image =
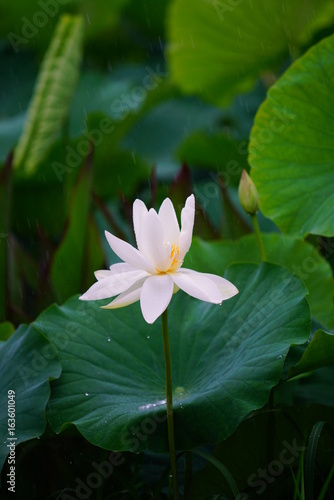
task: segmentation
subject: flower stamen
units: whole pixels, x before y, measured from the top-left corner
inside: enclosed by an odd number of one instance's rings
[[[174,245],[176,244],[172,245],[171,250],[170,258],[175,258],[172,260],[175,260],[179,253],[179,245]]]
[[[172,272],[177,270],[180,266],[183,263],[178,259],[179,255],[179,245],[173,244],[171,248],[171,251],[170,258],[173,259],[169,270],[170,271]]]

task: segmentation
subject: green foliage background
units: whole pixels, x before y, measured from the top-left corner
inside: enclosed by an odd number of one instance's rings
[[[184,266],[229,277],[238,287],[241,293],[218,309],[177,293],[169,308],[175,394],[175,421],[184,499],[234,498],[236,489],[245,498],[333,498],[333,462],[334,194],[334,8],[331,0],[258,0],[148,0],[144,2],[89,0],[2,0],[0,8],[0,266],[1,466],[1,494],[7,499],[7,396],[9,388],[17,392],[17,498],[78,498],[78,477],[85,485],[93,464],[111,460],[109,452],[122,450],[122,459],[100,486],[91,488],[90,498],[168,498],[168,466],[166,427],[163,418],[164,380],[160,323],[149,328],[142,319],[138,304],[117,312],[101,311],[98,304],[81,305],[77,297],[95,281],[93,272],[117,261],[104,239],[104,229],[133,244],[132,203],[137,197],[156,208],[169,195],[179,215],[187,195],[193,192],[196,198],[195,237]],[[258,190],[261,210],[258,216],[267,262],[263,263],[250,217],[243,212],[236,193],[242,170],[248,170]],[[286,446],[296,441],[302,450],[275,475],[273,465]],[[148,422],[154,423],[152,432],[143,432]]]

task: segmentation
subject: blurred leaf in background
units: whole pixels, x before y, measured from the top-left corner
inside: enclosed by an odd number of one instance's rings
[[[186,93],[196,93],[219,105],[225,105],[236,95],[251,89],[260,75],[267,71],[276,70],[290,56],[295,57],[298,53],[300,46],[309,40],[316,29],[328,25],[333,21],[334,7],[330,0],[314,0],[306,3],[302,0],[274,0],[269,3],[265,1],[238,0],[230,3],[210,0],[173,0],[168,23],[170,43],[169,55],[174,80]]]
[[[50,46],[43,60],[34,92],[27,114],[23,133],[15,149],[14,156],[14,168],[21,169],[24,174],[28,175],[34,172],[45,155],[47,148],[51,146],[58,136],[68,114],[69,105],[77,82],[82,54],[83,30],[83,23],[80,17],[63,16],[60,20]]]

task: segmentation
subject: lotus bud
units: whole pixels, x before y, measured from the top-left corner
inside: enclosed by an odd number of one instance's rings
[[[252,180],[246,171],[247,170],[243,170],[240,181],[238,190],[238,194],[239,200],[242,206],[246,213],[250,215],[255,215],[259,208],[259,200],[257,190]]]

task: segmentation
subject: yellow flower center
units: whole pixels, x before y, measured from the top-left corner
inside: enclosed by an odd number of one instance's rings
[[[180,266],[180,261],[178,260],[179,254],[179,245],[174,245],[176,244],[172,245],[171,250],[170,258],[173,259],[171,266],[169,270],[169,271],[173,271],[177,270]]]
[[[173,259],[169,269],[164,271],[159,270],[161,269],[156,268],[159,274],[164,274],[169,272],[173,272],[175,271],[181,266],[182,262],[178,259],[179,255],[179,245],[173,244],[171,247],[170,259]]]
[[[170,258],[173,258],[174,256],[174,261],[177,256],[178,256],[179,252],[179,246],[174,244],[175,245],[172,245]]]

